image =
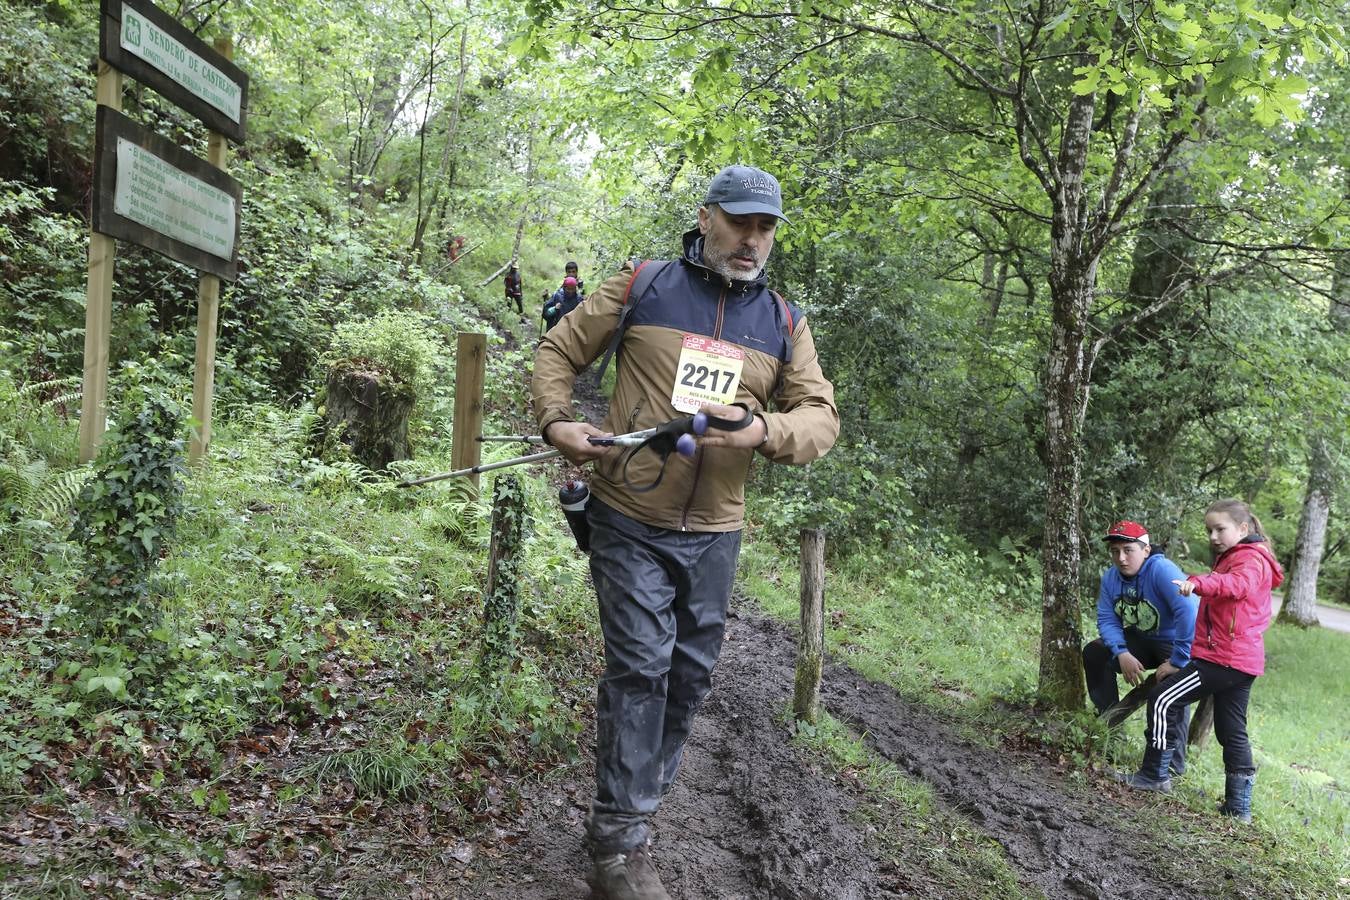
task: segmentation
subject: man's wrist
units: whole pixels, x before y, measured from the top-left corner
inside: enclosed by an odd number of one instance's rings
[[[756,414],[755,418],[763,424],[764,432],[760,441],[755,445],[754,449],[761,449],[767,442],[769,438],[769,430],[767,421],[763,416]]]

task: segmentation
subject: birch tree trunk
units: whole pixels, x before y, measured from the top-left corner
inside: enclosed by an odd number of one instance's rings
[[[1308,479],[1297,535],[1291,577],[1279,619],[1305,626],[1318,625],[1316,606],[1318,580],[1337,477],[1336,461],[1332,451],[1334,441],[1346,441],[1346,416],[1344,409],[1332,411],[1331,421],[1314,425],[1309,440]],[[1332,334],[1341,341],[1350,338],[1350,260],[1345,253],[1337,256],[1329,314]]]

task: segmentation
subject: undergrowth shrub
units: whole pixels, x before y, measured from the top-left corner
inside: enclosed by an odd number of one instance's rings
[[[157,617],[151,603],[150,577],[174,529],[180,509],[183,442],[180,435],[181,412],[176,402],[160,389],[142,384],[129,398],[127,413],[114,432],[107,436],[93,477],[84,485],[78,497],[72,539],[84,546],[87,562],[84,581],[76,601],[76,613],[96,636],[114,641],[124,640],[136,643],[145,638]]]
[[[776,544],[795,546],[800,528],[828,525],[827,552],[835,559],[868,547],[887,547],[906,538],[907,527],[912,516],[910,489],[894,458],[885,454],[873,443],[836,446],[831,452],[804,469],[773,466],[761,471],[757,486],[765,492],[749,491],[754,520]]]

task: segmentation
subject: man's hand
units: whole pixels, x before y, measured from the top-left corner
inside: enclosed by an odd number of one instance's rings
[[[755,416],[753,422],[747,427],[734,431],[726,431],[710,426],[702,437],[697,438],[697,443],[702,446],[754,449],[762,443],[767,433],[767,425],[761,417]],[[732,421],[739,421],[746,416],[745,408],[739,406],[716,404],[705,404],[700,410],[709,416]]]
[[[1180,671],[1179,669],[1171,665],[1170,660],[1168,660],[1159,665],[1156,670],[1156,680],[1160,683],[1172,675]]]
[[[1137,658],[1126,650],[1117,657],[1119,667],[1127,682],[1132,686],[1137,686],[1144,677],[1144,667]]]
[[[611,437],[612,433],[601,431],[588,423],[560,421],[552,422],[544,431],[543,435],[546,441],[561,452],[572,464],[579,465],[600,458],[613,449],[612,447],[600,446],[589,443],[588,437]]]
[[[1190,596],[1195,590],[1195,584],[1187,579],[1173,581],[1172,583],[1178,586],[1179,593],[1183,596]]]

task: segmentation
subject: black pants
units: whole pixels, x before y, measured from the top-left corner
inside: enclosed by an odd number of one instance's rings
[[[1121,671],[1116,657],[1100,638],[1086,644],[1082,651],[1088,693],[1099,715],[1120,700],[1117,677]],[[1125,629],[1127,651],[1134,655],[1146,669],[1154,669],[1163,662],[1170,660],[1173,650],[1172,643],[1140,634],[1132,629]]]
[[[1117,677],[1120,673],[1118,659],[1100,638],[1085,645],[1082,650],[1088,693],[1099,715],[1119,700]],[[1153,669],[1172,657],[1173,643],[1146,636],[1127,628],[1125,632],[1127,648],[1146,668]],[[1186,706],[1169,733],[1169,743],[1173,750],[1172,763],[1177,773],[1184,770],[1190,717]]]
[[[1214,725],[1217,739],[1223,748],[1225,771],[1230,774],[1250,775],[1256,773],[1246,727],[1247,710],[1251,688],[1256,676],[1202,660],[1193,660],[1188,666],[1155,688],[1149,699],[1146,738],[1148,747],[1160,750],[1168,748],[1172,723],[1180,719],[1183,706],[1210,695],[1214,696]]]

